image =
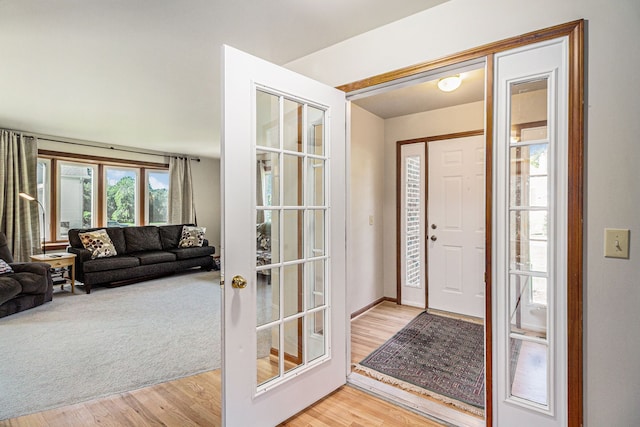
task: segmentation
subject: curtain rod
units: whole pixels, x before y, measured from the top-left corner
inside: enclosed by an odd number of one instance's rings
[[[84,143],[78,142],[64,141],[41,137],[37,137],[30,135],[24,135],[25,137],[34,138],[41,140],[60,143],[76,145],[89,147],[96,148],[108,149],[116,151],[120,151],[153,156],[168,157],[178,158],[182,159],[185,158],[189,158],[190,160],[200,162],[200,158],[195,158],[184,155],[170,154],[165,154],[151,153],[142,151],[126,149],[122,148],[118,148],[111,146],[100,147],[100,146]]]

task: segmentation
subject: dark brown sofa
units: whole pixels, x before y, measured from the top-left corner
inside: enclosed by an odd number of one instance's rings
[[[215,251],[215,247],[209,246],[206,238],[202,247],[179,248],[183,224],[178,225],[121,227],[108,227],[84,229],[69,229],[69,245],[67,252],[76,254],[75,268],[76,272],[76,279],[84,284],[86,293],[90,293],[92,287],[97,285],[110,286],[129,283],[153,277],[161,276],[196,267],[208,270],[213,268],[213,255]],[[92,259],[90,251],[84,248],[78,233],[105,229],[111,240],[117,252],[116,256]]]
[[[13,273],[0,274],[0,318],[25,310],[41,305],[52,300],[53,290],[53,284],[49,264],[36,262],[24,262],[14,263],[12,254],[8,247],[7,240],[5,234],[0,232],[0,257],[12,267]]]

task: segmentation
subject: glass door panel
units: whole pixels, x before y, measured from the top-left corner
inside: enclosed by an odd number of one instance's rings
[[[509,168],[509,212],[508,217],[509,243],[509,287],[508,291],[509,309],[509,388],[511,396],[549,408],[548,394],[550,371],[549,355],[553,348],[548,331],[549,323],[552,319],[547,292],[550,281],[549,240],[552,236],[548,213],[551,205],[550,177],[550,143],[548,125],[549,77],[510,83],[510,103],[511,107],[510,122],[511,136],[508,150]]]
[[[257,393],[261,393],[292,376],[294,371],[304,370],[309,363],[328,357],[326,326],[328,308],[326,299],[328,255],[325,245],[327,229],[326,169],[328,161],[325,148],[324,133],[325,111],[321,108],[261,89],[256,93],[256,231],[257,249],[256,276],[258,280],[256,333],[257,339]]]

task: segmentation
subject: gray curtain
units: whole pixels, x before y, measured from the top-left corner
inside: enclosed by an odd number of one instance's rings
[[[191,167],[189,158],[174,157],[170,157],[169,164],[168,220],[170,224],[193,223],[197,223],[195,207],[195,201],[193,195],[193,191]]]
[[[15,261],[19,262],[28,261],[31,254],[40,252],[41,245],[39,223],[39,205],[35,202],[30,202],[19,197],[19,192],[24,192],[35,197],[37,196],[37,140],[12,131],[0,130],[0,230],[6,234],[9,248],[12,252]]]

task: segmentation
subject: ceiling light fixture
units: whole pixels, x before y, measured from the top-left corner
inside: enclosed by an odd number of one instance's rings
[[[441,78],[438,82],[438,88],[445,92],[451,92],[457,89],[461,84],[462,80],[459,74],[452,76]]]

